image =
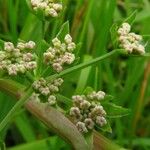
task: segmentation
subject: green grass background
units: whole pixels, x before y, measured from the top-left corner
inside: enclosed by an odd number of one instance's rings
[[[84,62],[96,57],[100,56],[114,49],[111,39],[110,32],[111,25],[116,22],[121,22],[137,9],[137,14],[133,24],[133,31],[142,35],[150,35],[150,0],[65,0],[63,1],[65,8],[61,16],[57,19],[53,19],[45,23],[44,28],[41,21],[29,11],[25,0],[0,0],[0,39],[7,41],[11,41],[16,42],[18,38],[25,40],[33,40],[39,43],[44,37],[46,41],[50,42],[52,38],[54,38],[63,23],[68,20],[70,23],[70,30],[74,40],[76,42],[82,43],[78,53],[80,58],[80,62]],[[69,98],[74,94],[81,94],[86,86],[91,86],[96,90],[100,89],[115,97],[114,103],[131,109],[131,115],[118,119],[112,119],[111,122],[113,133],[102,133],[107,137],[116,143],[128,149],[139,150],[150,150],[150,119],[149,115],[150,111],[150,64],[148,58],[138,58],[119,56],[114,57],[106,60],[96,66],[90,67],[69,75],[65,76],[65,82],[61,91],[61,94]],[[23,109],[18,112],[11,123],[5,130],[1,136],[1,139],[4,140],[9,150],[50,150],[64,150],[71,149],[70,146],[48,129],[39,121],[26,111]],[[12,98],[6,95],[6,94],[0,93],[0,122],[16,102]],[[146,37],[146,51],[150,52],[150,46],[148,36]]]

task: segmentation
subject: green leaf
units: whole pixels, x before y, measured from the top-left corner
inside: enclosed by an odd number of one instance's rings
[[[119,27],[118,23],[114,23],[111,28],[110,30],[112,43],[115,49],[116,47],[117,49],[118,41],[118,39],[117,41],[118,37],[117,31],[118,29],[118,25]]]
[[[87,95],[93,92],[95,90],[91,87],[87,87],[84,91],[83,94]]]
[[[91,71],[91,67],[90,67],[83,69],[80,74],[80,78],[79,76],[77,87],[75,93],[77,94],[81,94],[85,88],[87,84],[89,76]],[[86,62],[93,59],[92,58],[92,57],[88,55],[85,55],[84,58],[84,62]]]
[[[37,77],[39,77],[42,72],[43,69],[45,73],[45,68],[43,68],[47,66],[44,65],[43,58],[43,53],[49,48],[49,44],[44,40],[42,40],[42,41],[38,43],[37,48],[37,56],[38,54],[37,61],[36,76]]]
[[[0,39],[0,48],[3,48],[4,44],[4,41]]]
[[[104,102],[109,101],[110,101],[114,99],[114,96],[110,95],[106,95],[103,101],[106,101]]]
[[[134,24],[133,23],[136,17],[137,11],[136,9],[132,14],[131,12],[131,15],[122,22],[126,22],[130,24]]]
[[[11,109],[5,117],[0,123],[0,133],[12,119],[14,116],[14,115],[21,107],[25,102],[27,100],[28,100],[31,95],[33,91],[34,90],[30,87],[26,92],[25,90],[25,94],[21,97],[19,101],[16,102],[16,103]]]
[[[28,117],[24,111],[23,113],[19,114],[15,119],[15,124],[18,130],[22,136],[25,141],[27,142],[31,142],[36,140],[36,136],[34,132],[32,125],[31,127],[31,123],[28,118]]]
[[[42,49],[41,53],[43,54],[50,46],[45,40],[42,40],[41,43],[41,51]]]
[[[69,22],[68,21],[64,23],[61,27],[61,28],[56,37],[60,40],[63,41],[65,36],[65,35],[69,33]]]
[[[0,150],[6,150],[5,143],[1,141],[0,142]]]
[[[72,105],[72,100],[60,94],[57,94],[56,96],[58,101],[63,103],[69,107],[73,106]]]
[[[105,102],[103,102],[101,103],[105,110],[107,114],[107,117],[110,118],[116,118],[125,116],[130,114],[130,110],[126,108],[120,107],[122,106],[117,106],[116,104]]]

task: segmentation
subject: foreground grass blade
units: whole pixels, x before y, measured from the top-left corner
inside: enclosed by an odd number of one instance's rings
[[[8,113],[5,118],[4,118],[0,124],[0,132],[3,130],[6,125],[10,122],[13,117],[13,116],[20,108],[24,103],[31,95],[33,91],[32,92],[32,88],[29,88],[27,91],[21,98],[13,107]]]

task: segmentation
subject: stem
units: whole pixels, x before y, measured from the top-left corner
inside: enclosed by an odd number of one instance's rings
[[[13,116],[20,108],[24,103],[31,95],[33,91],[32,92],[32,88],[29,88],[26,93],[25,95],[24,93],[24,95],[12,108],[8,113],[5,118],[4,118],[0,124],[0,133],[2,131],[5,126],[9,123]]]
[[[58,74],[55,74],[46,78],[47,81],[49,81],[53,79],[54,78],[58,78],[65,75],[73,72],[76,71],[80,70],[89,66],[92,65],[96,64],[96,63],[112,56],[116,54],[123,53],[125,53],[125,50],[123,49],[116,49],[104,55],[94,59],[88,62],[87,62],[77,65],[65,70]]]

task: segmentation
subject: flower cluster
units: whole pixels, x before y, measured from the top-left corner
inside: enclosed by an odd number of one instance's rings
[[[2,51],[0,51],[0,70],[4,70],[8,72],[9,75],[17,75],[17,73],[25,73],[26,71],[33,70],[36,68],[36,63],[34,53],[33,55],[30,51],[34,49],[36,45],[35,44],[33,41],[30,41],[25,43],[21,42],[18,42],[17,46],[15,47],[13,43],[9,42],[5,42],[4,45],[4,50]]]
[[[120,44],[121,42],[120,46],[126,50],[129,52],[127,53],[134,53],[132,52],[136,53],[143,54],[145,53],[145,49],[143,45],[141,44],[142,42],[142,36],[136,34],[132,32],[130,32],[131,30],[131,26],[127,23],[123,23],[119,29],[118,28],[119,40]]]
[[[88,131],[89,130],[93,130],[96,125],[102,127],[107,124],[107,122],[105,118],[106,114],[106,113],[103,107],[99,102],[105,98],[105,93],[101,91],[97,92],[95,92],[95,91],[90,94],[86,95],[77,95],[72,97],[73,101],[73,107],[71,107],[70,112],[70,116],[72,117],[75,124],[79,131],[83,133],[87,133]]]
[[[76,47],[75,43],[73,42],[72,41],[72,37],[68,34],[67,34],[64,39],[64,40],[63,44],[57,37],[52,40],[53,46],[54,47],[49,47],[45,53],[44,54],[44,60],[46,64],[51,65],[52,65],[53,69],[58,72],[61,72],[63,69],[63,65],[65,64],[69,64],[73,63],[75,59],[75,54],[74,56],[73,52]]]
[[[54,0],[31,0],[31,4],[33,9],[34,10],[36,11],[41,10],[43,11],[45,16],[57,17],[59,13],[62,9],[62,4],[58,3],[55,3]]]
[[[33,83],[33,87],[35,91],[35,93],[33,93],[30,99],[34,100],[38,102],[40,102],[42,97],[44,96],[44,100],[47,99],[48,103],[51,105],[55,105],[56,103],[56,98],[55,94],[59,91],[59,87],[62,85],[63,81],[63,79],[61,78],[56,79],[50,82],[51,83],[47,83],[47,81],[43,78],[42,78],[38,80]]]

